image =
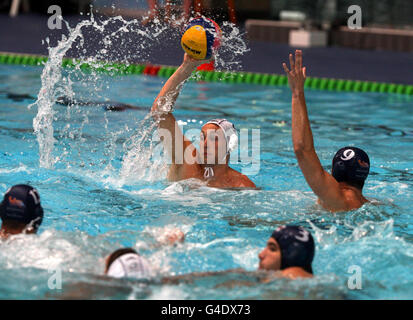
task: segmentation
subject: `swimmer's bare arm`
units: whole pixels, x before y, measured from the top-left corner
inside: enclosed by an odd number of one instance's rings
[[[289,84],[292,92],[292,136],[294,151],[300,167],[308,184],[317,196],[326,204],[330,207],[341,207],[344,203],[344,197],[337,181],[329,173],[324,170],[316,153],[314,146],[313,137],[308,116],[304,93],[304,84],[306,76],[306,68],[302,66],[302,53],[299,49],[295,51],[295,63],[292,54],[289,55],[290,65],[290,71],[284,62],[283,67],[288,77]]]
[[[196,280],[200,278],[215,276],[218,276],[230,273],[245,273],[246,271],[241,268],[235,268],[237,269],[232,269],[220,271],[200,272],[195,272],[187,274],[171,276],[167,277],[163,277],[161,281],[164,284],[172,284],[187,283],[191,283]]]
[[[172,164],[175,165],[176,161],[176,154],[177,150],[175,150],[176,145],[181,145],[174,142],[182,140],[183,149],[179,151],[182,155],[183,160],[183,154],[187,146],[192,145],[190,141],[185,138],[177,123],[175,118],[169,108],[174,106],[184,83],[191,75],[195,68],[206,61],[197,60],[193,59],[186,54],[185,53],[183,63],[168,80],[163,87],[154,102],[152,108],[152,115],[156,120],[160,120],[159,124],[159,128],[165,130],[166,134],[170,133],[171,142],[166,140],[161,131],[160,134],[164,142],[164,146],[169,156],[171,156]],[[165,111],[165,106],[167,110]]]
[[[266,283],[283,278],[295,279],[300,278],[310,278],[314,276],[310,274],[298,267],[291,267],[281,271],[271,271],[267,272],[247,271],[241,268],[232,269],[228,270],[211,272],[198,272],[187,274],[174,276],[164,277],[161,280],[162,284],[172,284],[176,285],[182,283],[192,283],[197,280],[205,277],[222,276],[229,274],[249,275],[249,279],[235,279],[226,281],[215,286],[215,288],[221,287],[248,286],[256,285],[258,283]]]

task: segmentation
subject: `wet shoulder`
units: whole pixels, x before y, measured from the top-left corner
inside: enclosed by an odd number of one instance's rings
[[[312,278],[313,276],[312,274],[299,267],[290,267],[281,271],[282,277],[289,278],[289,279],[306,278]]]
[[[171,181],[177,181],[184,180],[192,178],[201,179],[203,178],[202,169],[200,165],[198,164],[173,164],[169,166],[168,176],[168,180]]]
[[[330,201],[324,201],[319,198],[317,203],[326,210],[333,212],[337,212],[353,210],[357,209],[363,206],[363,205],[369,201],[365,198],[358,192],[352,189],[341,187],[341,193],[340,198]]]
[[[346,203],[349,207],[348,209],[356,209],[360,208],[364,204],[369,202],[363,195],[351,189],[342,189],[343,195],[345,199]]]
[[[256,185],[245,175],[231,168],[230,167],[230,171],[229,175],[235,187],[246,188],[256,188]]]

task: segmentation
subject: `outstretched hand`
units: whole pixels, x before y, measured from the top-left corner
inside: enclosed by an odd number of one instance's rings
[[[210,60],[198,60],[193,58],[186,53],[184,55],[184,59],[182,65],[187,67],[191,69],[194,69],[203,64],[208,63],[209,63]]]
[[[306,68],[302,66],[302,50],[295,50],[295,62],[292,54],[289,54],[290,67],[290,71],[285,63],[283,63],[283,68],[287,75],[289,84],[291,89],[292,93],[297,95],[304,92],[304,84],[306,77]]]

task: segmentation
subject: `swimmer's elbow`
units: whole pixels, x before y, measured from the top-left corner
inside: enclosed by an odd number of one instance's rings
[[[153,104],[151,110],[151,112],[153,117],[158,116],[163,113],[161,109],[159,108],[158,103],[158,99],[156,99]]]
[[[306,148],[306,145],[303,139],[296,137],[293,136],[293,145],[294,151],[296,155],[300,155],[303,154]]]
[[[157,117],[158,119],[159,115],[158,109],[155,102],[157,101],[155,101],[151,108],[151,116],[156,119]]]
[[[298,143],[294,143],[294,152],[297,158],[298,159],[302,159],[306,158],[308,154],[313,153],[315,153],[315,150],[313,146],[307,146],[303,143],[302,142]]]
[[[303,154],[304,148],[303,144],[299,143],[294,143],[294,152],[297,157],[302,156]]]
[[[157,97],[153,103],[151,110],[152,117],[159,117],[159,115],[163,114],[162,109],[159,108],[159,97]]]
[[[294,146],[294,152],[296,156],[297,159],[301,159],[305,157],[305,148],[304,144],[300,143],[295,143]]]

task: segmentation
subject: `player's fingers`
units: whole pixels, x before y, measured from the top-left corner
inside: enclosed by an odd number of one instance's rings
[[[283,63],[282,65],[284,69],[284,70],[288,75],[289,71],[289,70],[286,64],[287,63]]]
[[[296,50],[295,56],[296,70],[298,73],[302,68],[302,51],[300,50]]]
[[[292,70],[294,70],[295,66],[293,56],[292,54],[289,54],[290,68]]]

